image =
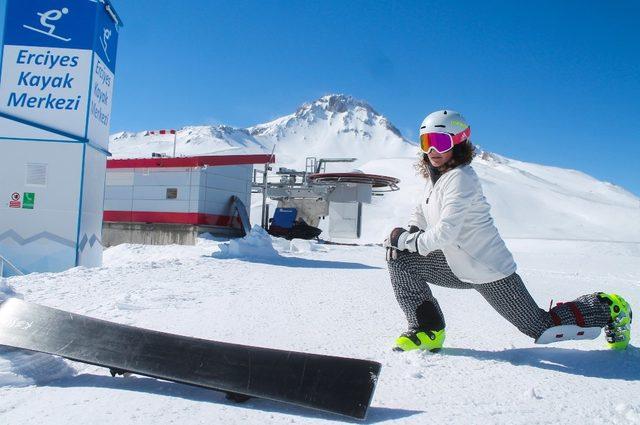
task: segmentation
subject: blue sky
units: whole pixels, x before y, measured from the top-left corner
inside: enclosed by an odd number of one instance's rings
[[[111,131],[177,127],[193,124],[225,124],[242,127],[264,122],[294,111],[301,104],[329,93],[345,93],[366,101],[395,124],[407,138],[415,139],[419,123],[429,111],[445,108],[460,110],[472,124],[474,142],[486,149],[515,159],[577,169],[640,194],[640,35],[636,29],[640,8],[638,0],[592,1],[467,1],[449,2],[423,1],[304,1],[113,0],[125,23],[120,39]]]

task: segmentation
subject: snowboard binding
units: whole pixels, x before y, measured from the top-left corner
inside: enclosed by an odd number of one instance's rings
[[[225,397],[226,399],[235,403],[243,403],[251,399],[251,397],[243,394],[227,391],[225,391]]]
[[[611,318],[609,323],[605,327],[605,335],[608,347],[614,350],[625,350],[629,344],[632,318],[632,312],[630,304],[617,294],[613,294],[599,293],[598,296],[602,301],[609,305]]]
[[[423,350],[427,350],[434,353],[440,351],[443,346],[445,338],[445,329],[438,330],[440,331],[430,330],[409,330],[396,339],[396,345],[392,350],[401,352],[410,351],[419,349]]]
[[[110,368],[109,370],[112,377],[121,376],[125,377],[125,378],[130,376],[132,373],[128,371],[122,369],[116,368]]]

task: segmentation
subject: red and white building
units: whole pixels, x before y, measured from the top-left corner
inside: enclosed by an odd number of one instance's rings
[[[231,198],[235,196],[249,209],[254,165],[273,163],[276,159],[271,155],[219,155],[170,158],[166,157],[133,159],[112,159],[107,161],[106,185],[105,189],[103,239],[105,246],[126,242],[137,243],[195,243],[195,236],[200,232],[229,233],[239,232],[240,227],[239,218],[232,206]]]

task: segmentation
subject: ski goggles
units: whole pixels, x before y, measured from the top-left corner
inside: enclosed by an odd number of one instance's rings
[[[421,149],[424,153],[428,153],[431,149],[435,149],[439,153],[444,153],[452,149],[454,145],[460,144],[468,139],[470,135],[470,127],[468,127],[463,131],[452,136],[450,133],[441,133],[435,132],[425,133],[420,135],[420,145]]]

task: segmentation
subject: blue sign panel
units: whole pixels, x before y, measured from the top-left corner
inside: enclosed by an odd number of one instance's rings
[[[116,58],[118,38],[118,25],[107,12],[99,12],[97,18],[95,32],[95,40],[93,49],[112,73],[115,73]],[[98,7],[105,7],[104,4]]]
[[[79,49],[93,49],[93,24],[95,20],[98,3],[88,0],[30,0],[28,1],[9,1],[6,13],[4,44]]]
[[[119,23],[112,6],[108,0],[0,0],[6,7],[4,38],[0,76],[0,111],[14,117],[30,121],[72,134],[98,144],[103,150],[107,147],[111,105],[117,48]]]
[[[5,23],[5,19],[6,9],[7,7],[6,0],[0,0],[0,23]],[[4,30],[3,28],[0,32],[0,47],[4,45]],[[2,54],[0,51],[0,66],[1,64],[1,58]]]

